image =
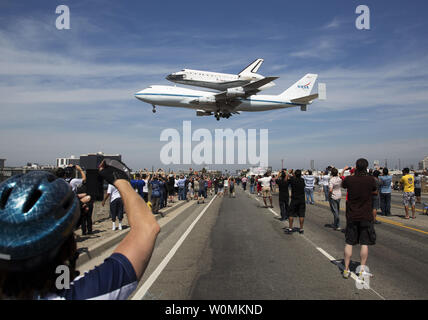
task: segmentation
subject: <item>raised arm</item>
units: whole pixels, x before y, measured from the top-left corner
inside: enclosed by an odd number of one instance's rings
[[[113,252],[122,254],[127,257],[134,269],[138,279],[141,278],[150,260],[158,233],[160,232],[160,228],[151,211],[144,201],[133,189],[129,181],[129,175],[126,171],[120,170],[120,162],[114,160],[116,163],[110,161],[103,164],[100,169],[100,175],[109,182],[113,183],[120,193],[122,198],[130,227],[130,231]]]
[[[85,182],[86,180],[86,175],[85,173],[79,165],[75,165],[76,168],[80,173],[82,177],[82,182]]]

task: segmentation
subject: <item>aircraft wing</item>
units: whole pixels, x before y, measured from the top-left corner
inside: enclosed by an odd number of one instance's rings
[[[273,81],[279,78],[280,77],[265,77],[265,78],[255,81],[243,86],[243,87],[246,92],[249,91],[256,90],[261,87],[267,84],[268,83]]]
[[[241,87],[232,88],[228,88],[227,90],[215,95],[216,102],[224,102],[231,99],[239,97],[243,97],[245,98],[254,94],[260,91],[259,88],[279,78],[280,77],[265,77],[265,78],[252,82]]]
[[[294,99],[291,100],[292,103],[307,104],[312,101],[319,97],[317,92],[316,94],[314,94],[298,98]]]

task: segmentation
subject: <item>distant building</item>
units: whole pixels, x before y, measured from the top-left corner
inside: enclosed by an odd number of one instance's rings
[[[315,168],[314,164],[314,160],[311,160],[310,163],[310,168],[313,172]]]
[[[3,170],[6,159],[0,159],[0,170]]]
[[[421,161],[422,163],[422,169],[420,170],[427,170],[428,168],[428,156],[427,156]]]
[[[71,157],[65,158],[56,158],[56,167],[65,167],[71,164],[74,165],[79,165],[80,163],[80,159],[75,157],[74,155],[69,156]]]

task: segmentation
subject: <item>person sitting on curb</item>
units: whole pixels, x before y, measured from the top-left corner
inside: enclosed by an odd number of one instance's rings
[[[89,197],[82,193],[77,197],[66,182],[47,172],[35,171],[22,175],[15,176],[0,184],[0,223],[2,230],[0,237],[0,299],[127,299],[136,288],[150,260],[160,228],[143,199],[135,192],[130,183],[129,170],[121,161],[108,159],[103,161],[100,167],[100,175],[108,182],[118,189],[124,202],[130,226],[130,231],[113,252],[103,263],[78,278],[76,268],[77,253],[74,230],[79,219],[81,210],[85,210],[86,203],[90,201]],[[69,285],[58,286],[58,277],[62,275],[55,272],[60,265],[69,271],[63,273],[63,282]]]

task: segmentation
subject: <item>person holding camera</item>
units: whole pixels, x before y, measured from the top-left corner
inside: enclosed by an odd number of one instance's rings
[[[120,192],[129,217],[130,231],[113,252],[103,263],[78,278],[79,272],[75,269],[78,256],[74,232],[81,213],[90,197],[85,194],[75,195],[66,182],[45,171],[34,171],[13,177],[0,184],[0,198],[2,202],[0,208],[0,224],[2,228],[0,235],[0,299],[62,299],[73,300],[96,299],[127,299],[137,287],[139,280],[143,275],[150,260],[160,228],[144,201],[134,190],[130,184],[129,170],[122,162],[108,159],[102,162],[99,174],[110,184],[115,186]],[[63,274],[63,280],[69,282],[68,288],[58,288],[57,281],[59,276],[56,272],[58,266],[64,266],[70,271]]]
[[[83,193],[87,193],[86,183],[87,181],[86,174],[82,168],[78,165],[68,165],[65,169],[59,168],[56,172],[57,177],[62,178],[69,183],[74,193],[79,194]],[[82,211],[81,216],[79,223],[82,231],[82,235],[92,234],[93,232],[92,228],[93,224],[92,220],[92,216],[94,205],[92,198],[86,205],[87,209],[88,210]],[[76,178],[76,169],[80,174],[81,178]]]
[[[279,176],[281,178],[277,179],[277,184],[279,188],[279,204],[281,216],[280,221],[286,221],[288,218],[289,194],[288,175],[286,169],[282,170]]]

